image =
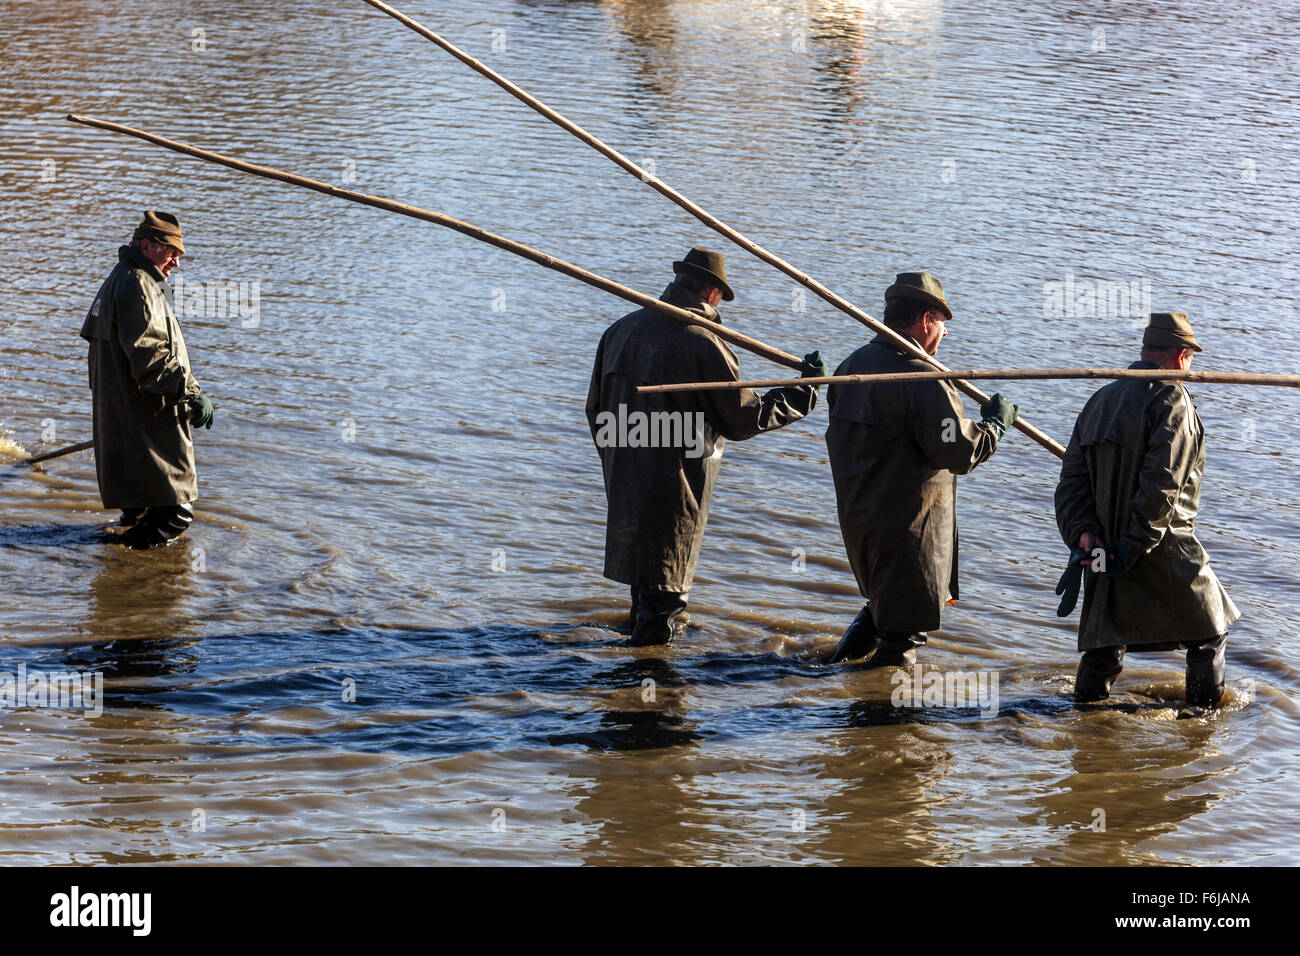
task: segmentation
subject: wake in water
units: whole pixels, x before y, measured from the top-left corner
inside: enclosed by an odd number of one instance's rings
[[[12,461],[24,461],[32,455],[12,438],[13,433],[0,426],[0,463],[6,463]]]

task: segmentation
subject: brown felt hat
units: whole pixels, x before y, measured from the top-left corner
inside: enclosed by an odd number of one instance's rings
[[[1188,315],[1181,312],[1151,313],[1148,325],[1143,334],[1143,345],[1158,348],[1190,348],[1197,352],[1204,351],[1193,335]]]
[[[147,239],[176,248],[179,252],[184,253],[181,228],[175,215],[158,211],[145,211],[143,221],[135,229],[133,239]]]
[[[938,278],[927,272],[907,272],[896,275],[895,283],[885,291],[885,302],[899,298],[912,299],[939,308],[950,321],[952,314],[945,297],[943,288]]]
[[[733,301],[734,294],[727,282],[726,277],[724,258],[722,254],[696,247],[691,249],[682,259],[673,263],[674,274],[689,273],[720,288],[724,300]]]

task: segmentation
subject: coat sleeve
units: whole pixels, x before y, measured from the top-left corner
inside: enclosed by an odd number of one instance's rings
[[[1102,534],[1101,524],[1097,516],[1090,476],[1079,438],[1079,431],[1077,421],[1066,450],[1054,498],[1055,509],[1059,531],[1066,546],[1072,549],[1076,547],[1082,534],[1089,531],[1101,538]]]
[[[603,458],[603,452],[597,439],[597,420],[602,386],[603,370],[603,358],[606,339],[603,335],[598,346],[585,405],[586,414],[593,439]]]
[[[965,475],[996,452],[998,438],[993,426],[965,418],[955,389],[941,382],[920,382],[913,385],[893,385],[910,389],[908,422],[913,440],[919,446],[932,467]]]
[[[1192,467],[1196,448],[1189,419],[1190,405],[1179,385],[1170,385],[1166,393],[1149,406],[1150,432],[1127,522],[1118,543],[1135,558],[1150,551],[1158,545],[1168,528],[1175,513],[1178,499]]]
[[[761,395],[753,389],[704,390],[699,392],[701,409],[707,422],[727,440],[736,441],[746,440],[760,433],[779,429],[808,415],[816,407],[817,391],[816,386],[785,386],[772,389]],[[699,381],[739,381],[739,367],[734,353],[725,345],[712,339],[701,336]]]
[[[132,273],[118,293],[115,301],[118,342],[129,360],[132,376],[142,392],[163,397],[171,403],[180,403],[197,394],[199,387],[189,369],[182,365],[174,352],[160,293],[147,291],[137,276]]]

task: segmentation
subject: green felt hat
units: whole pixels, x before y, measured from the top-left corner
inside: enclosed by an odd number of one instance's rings
[[[1181,312],[1151,313],[1148,325],[1143,334],[1143,345],[1159,348],[1190,348],[1197,352],[1204,351],[1193,335],[1188,315]]]
[[[181,228],[176,215],[158,211],[145,211],[143,220],[134,232],[133,239],[147,239],[176,248],[181,254],[185,252],[182,240]]]
[[[696,247],[691,249],[682,259],[673,263],[674,274],[691,274],[718,287],[722,291],[723,299],[731,302],[734,298],[734,294],[727,282],[723,254]]]
[[[952,319],[952,313],[946,301],[943,288],[938,278],[927,272],[908,272],[898,274],[894,283],[885,292],[885,302],[899,298],[912,299],[940,309],[948,319]]]

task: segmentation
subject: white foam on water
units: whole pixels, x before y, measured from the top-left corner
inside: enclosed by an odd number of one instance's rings
[[[21,445],[11,439],[12,433],[0,428],[0,461],[21,461],[31,457],[30,453]]]

